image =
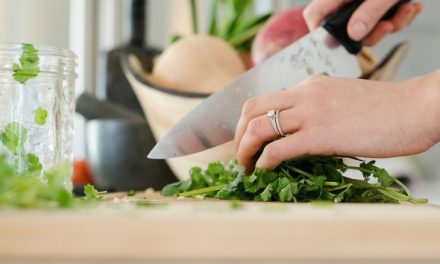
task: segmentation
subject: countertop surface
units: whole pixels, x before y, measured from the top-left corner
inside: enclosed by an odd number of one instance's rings
[[[103,261],[107,260],[146,261],[169,261],[173,262],[197,260],[214,261],[278,261],[365,260],[369,261],[394,260],[440,260],[440,207],[432,205],[390,204],[296,204],[248,202],[232,203],[228,201],[168,198],[161,197],[158,193],[142,192],[133,197],[127,197],[123,194],[106,195],[106,203],[90,207],[60,210],[26,210],[0,209],[0,261],[11,260],[86,260]],[[147,201],[141,206],[135,204],[138,200]]]

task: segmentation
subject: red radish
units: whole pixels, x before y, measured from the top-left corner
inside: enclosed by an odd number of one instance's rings
[[[254,64],[258,64],[285,47],[299,39],[309,32],[308,28],[302,14],[304,7],[300,6],[277,14],[270,18],[258,33],[252,45],[252,59]]]

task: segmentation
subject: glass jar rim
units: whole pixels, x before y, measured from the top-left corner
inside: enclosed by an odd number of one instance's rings
[[[68,59],[76,59],[77,57],[75,53],[72,50],[68,49],[59,48],[47,45],[44,45],[32,44],[36,50],[38,50],[39,55],[42,56],[57,56],[64,57]],[[26,43],[0,43],[0,54],[11,53],[20,53],[22,52],[23,44],[28,44]]]
[[[0,43],[0,62],[3,62],[2,66],[0,66],[0,72],[8,72],[12,71],[13,63],[16,63],[17,58],[22,55],[24,45],[31,45],[37,50],[40,60],[43,64],[39,64],[40,70],[40,74],[57,74],[63,76],[73,76],[76,78],[76,74],[75,69],[77,65],[76,61],[77,57],[75,53],[69,49],[57,48],[52,46],[44,45],[36,45],[28,43]],[[64,65],[61,71],[58,67],[60,62]]]

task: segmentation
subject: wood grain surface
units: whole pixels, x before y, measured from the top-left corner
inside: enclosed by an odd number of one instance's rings
[[[213,260],[272,260],[276,261],[309,260],[440,260],[440,208],[434,205],[386,204],[338,204],[334,205],[243,202],[236,205],[226,201],[164,198],[156,193],[141,193],[127,199],[124,194],[114,194],[106,197],[107,202],[95,207],[64,210],[26,210],[0,209],[0,260],[32,259],[49,260],[82,259],[103,260],[107,259],[130,260]],[[138,200],[152,201],[146,206],[137,206],[133,203]]]

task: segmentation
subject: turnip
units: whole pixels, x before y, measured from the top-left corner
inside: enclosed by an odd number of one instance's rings
[[[301,38],[309,32],[309,31],[302,14],[304,7],[298,7],[281,12],[271,17],[258,33],[252,45],[252,59],[254,64],[258,64],[275,53]]]
[[[157,60],[153,69],[153,78],[160,85],[171,89],[191,92],[210,93],[226,85],[240,75],[245,72],[245,68],[241,59],[237,52],[227,43],[223,40],[212,36],[193,35],[184,38],[169,46]]]

